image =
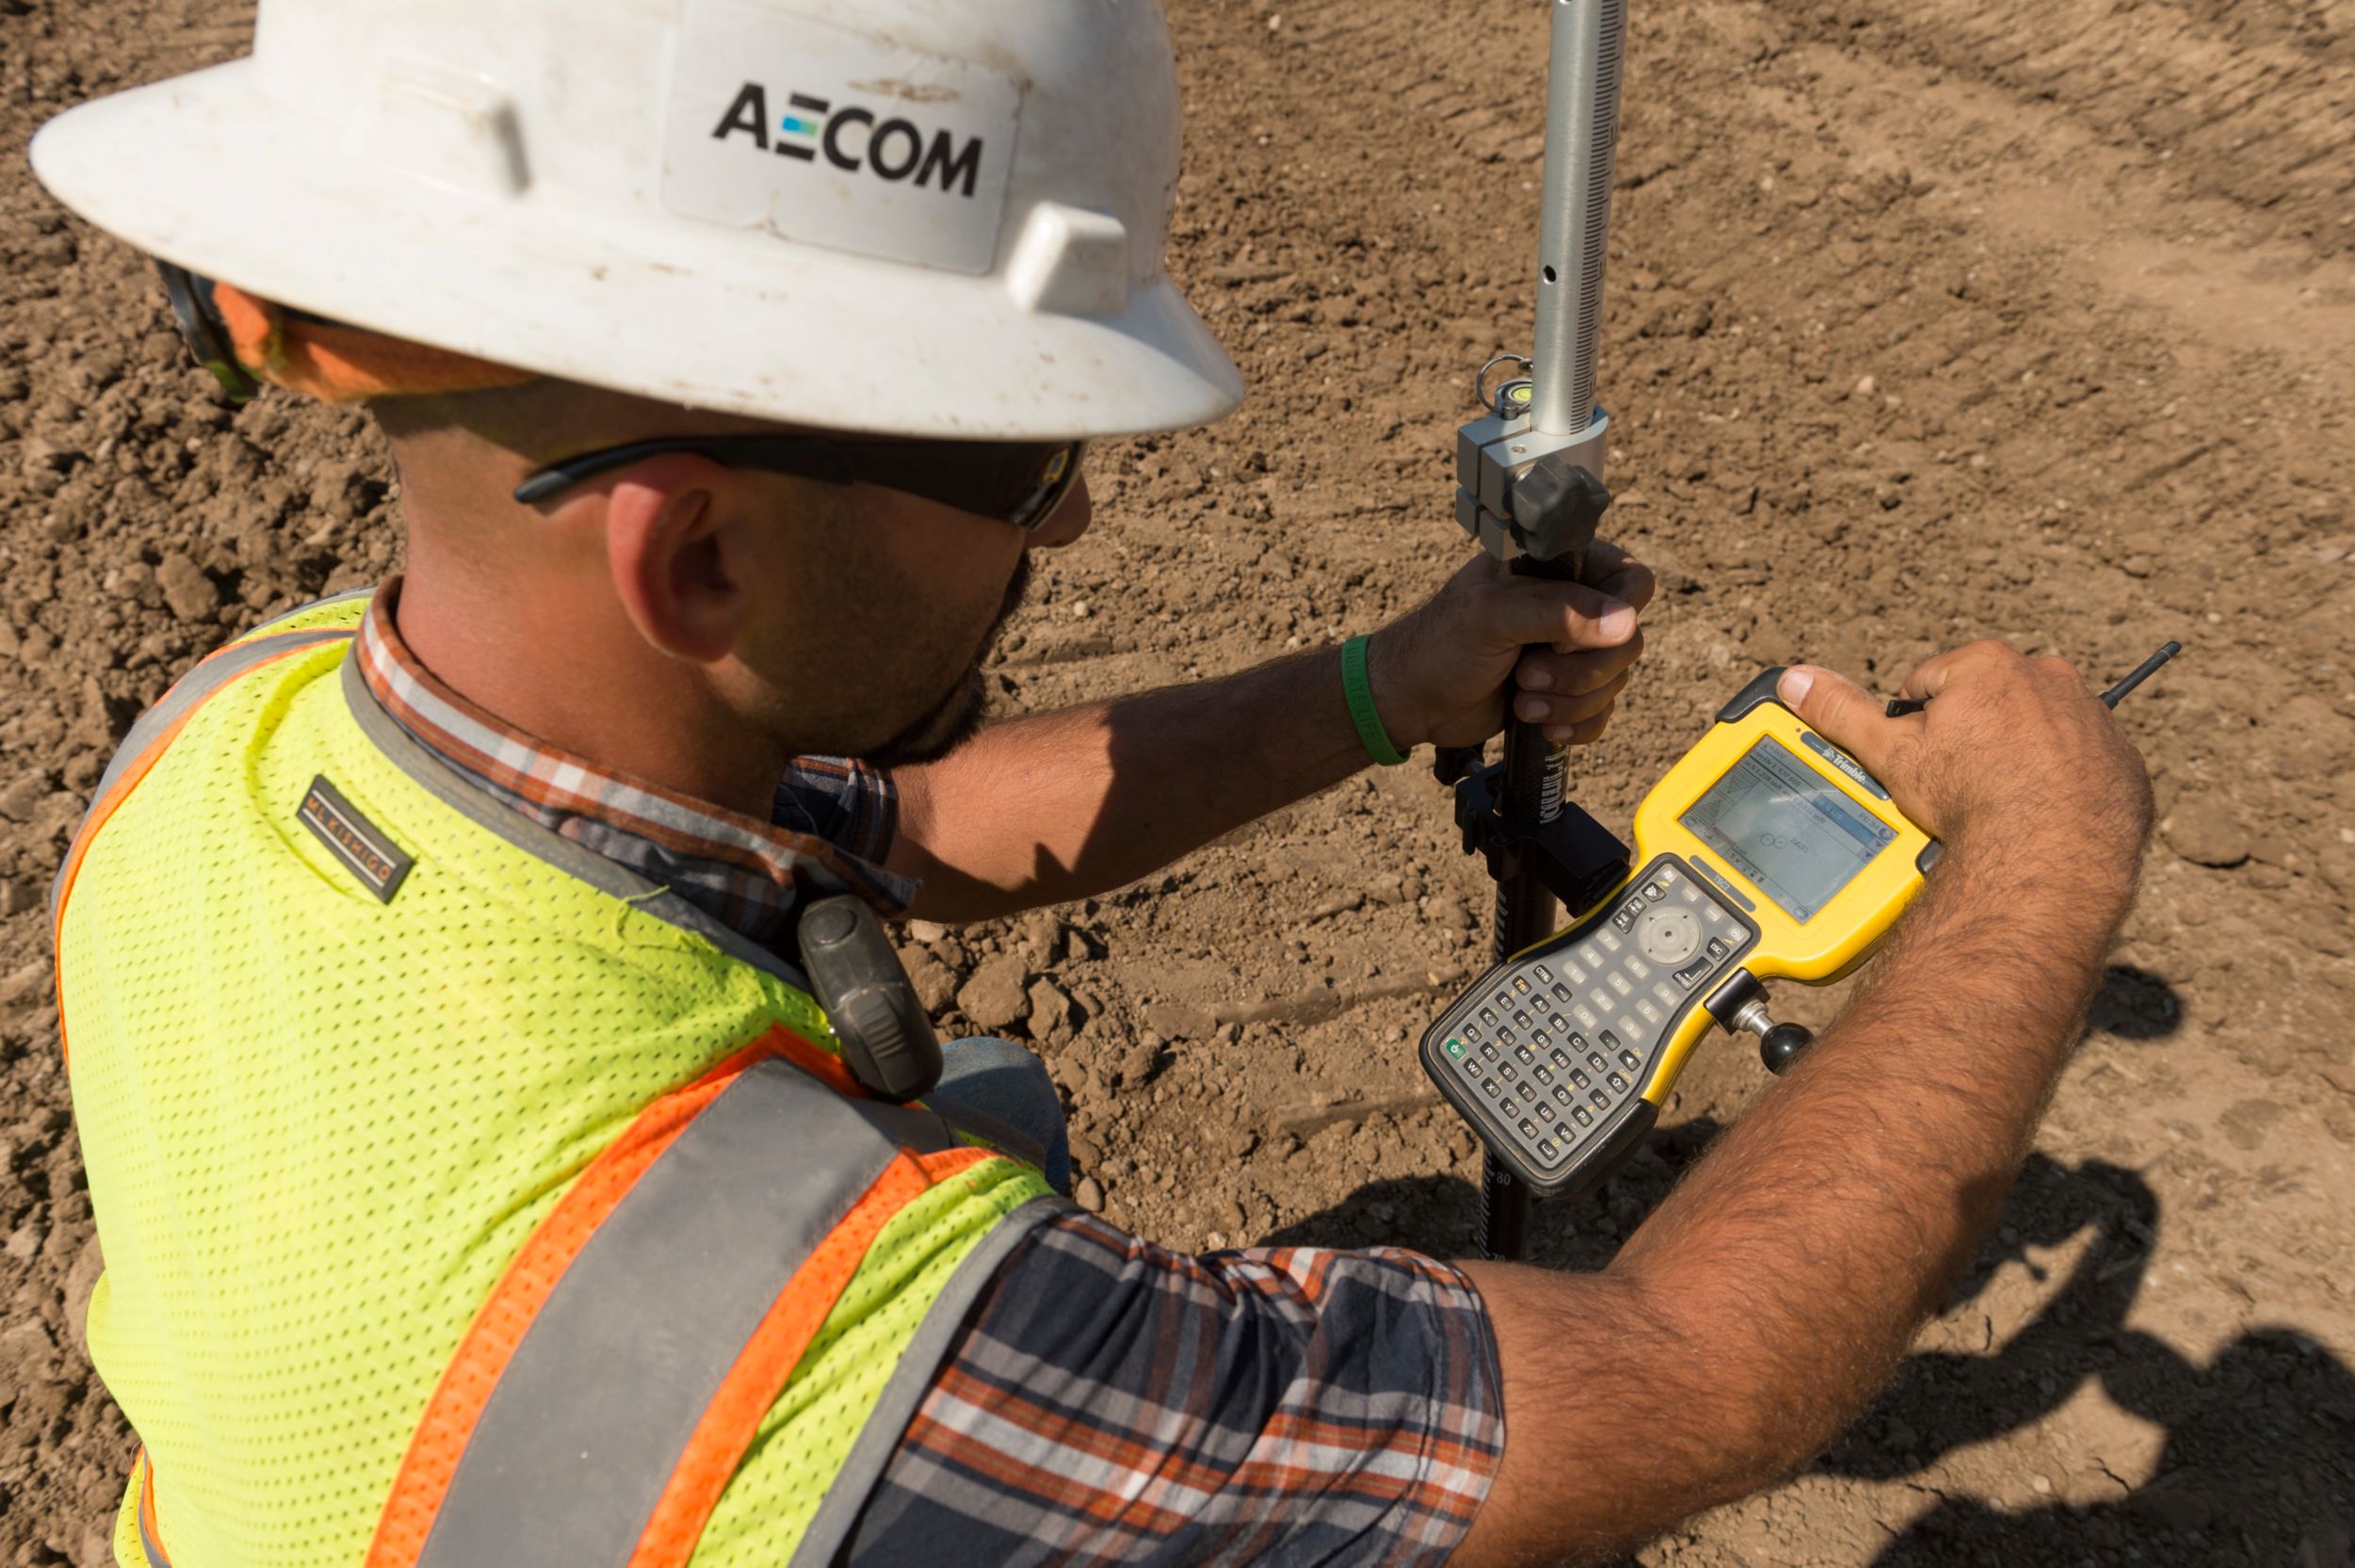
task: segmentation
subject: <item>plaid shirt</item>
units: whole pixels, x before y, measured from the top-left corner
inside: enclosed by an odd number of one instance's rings
[[[859,1568],[927,1568],[943,1561],[1062,1565],[1279,1562],[1406,1565],[1442,1562],[1468,1528],[1502,1458],[1503,1434],[1497,1351],[1484,1304],[1459,1271],[1396,1250],[1256,1249],[1191,1256],[1158,1248],[1088,1215],[1067,1210],[1036,1227],[1012,1250],[949,1350],[864,1510],[845,1557]],[[785,940],[800,884],[854,888],[886,910],[903,909],[914,887],[880,869],[897,823],[890,781],[856,762],[802,758],[787,774],[767,824],[603,769],[506,725],[439,683],[402,644],[394,620],[398,578],[378,592],[355,642],[365,687],[409,734],[511,808],[676,892],[758,943]]]

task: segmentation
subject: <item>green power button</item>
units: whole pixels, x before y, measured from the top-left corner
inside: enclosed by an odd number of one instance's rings
[[[1446,1042],[1445,1048],[1446,1053],[1453,1059],[1460,1059],[1465,1055],[1465,1047],[1460,1039],[1451,1038]]]

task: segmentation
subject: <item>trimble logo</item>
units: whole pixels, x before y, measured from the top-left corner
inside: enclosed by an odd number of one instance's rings
[[[958,138],[948,130],[926,131],[903,117],[878,118],[876,111],[853,104],[836,107],[830,100],[793,91],[787,100],[790,112],[771,121],[767,93],[761,84],[746,82],[710,136],[724,142],[742,136],[752,148],[807,163],[821,155],[836,168],[853,173],[866,171],[892,184],[904,181],[972,198],[983,154],[984,139],[977,136]]]

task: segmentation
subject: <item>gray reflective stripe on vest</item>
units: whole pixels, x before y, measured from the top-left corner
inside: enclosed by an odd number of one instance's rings
[[[260,637],[220,651],[189,671],[132,724],[91,796],[91,808],[106,800],[124,772],[169,727],[227,684],[265,662],[310,644],[349,639],[354,635],[349,628],[321,628]],[[55,923],[61,882],[53,878],[47,913]],[[77,840],[89,821],[87,810],[74,836]]]
[[[371,600],[379,590],[375,583],[324,596],[297,606],[256,626],[248,635],[256,636],[273,634],[277,628],[297,618],[312,614],[326,607],[353,601]]]
[[[625,1564],[707,1405],[788,1282],[904,1145],[925,1152],[954,1146],[945,1123],[920,1110],[849,1100],[788,1063],[770,1059],[749,1068],[703,1110],[638,1180],[567,1267],[501,1372],[466,1445],[418,1560],[418,1568],[587,1568]],[[954,1301],[945,1294],[931,1309],[956,1322],[985,1273]],[[835,1479],[865,1495],[876,1470]]]

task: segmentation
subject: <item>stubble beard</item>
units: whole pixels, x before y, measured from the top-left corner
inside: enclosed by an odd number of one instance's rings
[[[982,726],[987,704],[987,687],[983,664],[997,644],[1008,622],[1026,598],[1031,581],[1031,561],[1027,550],[1019,557],[998,612],[966,668],[935,704],[915,721],[869,752],[862,760],[883,770],[937,760],[968,741]]]

